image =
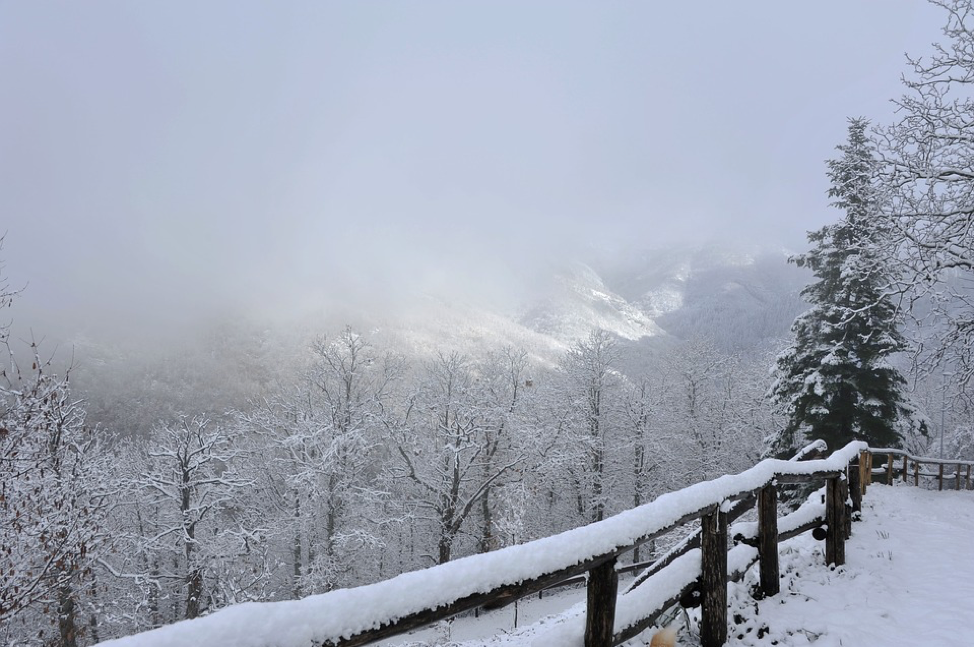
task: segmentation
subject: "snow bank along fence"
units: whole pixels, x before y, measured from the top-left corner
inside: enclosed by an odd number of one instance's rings
[[[912,480],[915,486],[919,486],[921,477],[928,478],[937,478],[938,490],[943,490],[945,479],[953,482],[954,489],[970,490],[972,486],[972,469],[973,461],[948,460],[925,457],[916,457],[902,450],[896,449],[870,449],[866,458],[867,462],[860,465],[864,487],[872,483],[873,475],[885,474],[886,484],[892,484],[898,472],[905,484]],[[874,456],[886,457],[885,467],[873,467]],[[952,473],[944,473],[949,469]]]
[[[816,458],[827,448],[818,440],[790,461],[766,460],[748,470],[665,494],[653,501],[600,522],[524,544],[461,559],[366,586],[339,590],[294,601],[235,605],[206,616],[117,641],[117,645],[268,645],[267,640],[282,647],[313,644],[323,647],[352,647],[391,637],[485,605],[499,606],[581,575],[587,575],[586,614],[556,624],[533,644],[579,647],[614,647],[654,625],[676,604],[701,607],[700,637],[703,647],[724,645],[727,635],[727,582],[740,579],[755,562],[759,562],[759,595],[774,595],[779,592],[778,543],[809,530],[825,542],[825,562],[842,566],[853,515],[861,509],[862,496],[874,473],[886,472],[889,483],[893,483],[893,457],[901,457],[904,478],[912,462],[915,483],[920,464],[956,466],[955,483],[960,484],[962,466],[968,475],[972,463],[913,457],[899,450],[872,450],[863,442],[852,442],[823,460]],[[619,593],[616,563],[621,555],[698,519],[701,526],[670,549]],[[779,485],[824,482],[825,487],[812,494],[797,510],[778,518],[777,505]],[[733,523],[756,504],[758,521]],[[886,469],[872,469],[874,454],[887,457]]]

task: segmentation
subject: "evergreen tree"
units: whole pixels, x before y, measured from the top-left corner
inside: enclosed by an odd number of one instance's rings
[[[904,350],[905,343],[897,328],[899,319],[897,305],[885,292],[892,273],[875,250],[884,233],[878,215],[879,197],[873,186],[877,167],[872,144],[866,134],[867,121],[857,119],[850,122],[847,143],[837,147],[843,156],[827,163],[832,204],[846,213],[840,221],[808,234],[812,250],[789,260],[812,270],[816,279],[801,292],[812,307],[797,318],[792,327],[794,344],[777,358],[776,379],[770,390],[774,402],[783,408],[788,420],[783,430],[769,439],[768,454],[778,456],[788,455],[808,440],[822,438],[833,450],[857,438],[877,447],[901,446],[904,435],[914,430],[926,434],[925,425],[904,396],[905,379],[889,361],[892,354]]]

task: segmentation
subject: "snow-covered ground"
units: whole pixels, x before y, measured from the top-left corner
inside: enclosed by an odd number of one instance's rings
[[[853,536],[846,545],[846,565],[833,571],[820,567],[822,547],[807,534],[781,546],[782,594],[753,605],[758,613],[748,612],[749,620],[739,628],[732,627],[728,645],[738,647],[763,645],[834,647],[911,647],[965,647],[974,643],[971,629],[974,624],[974,492],[928,491],[905,485],[894,486],[872,485],[863,501],[863,520],[853,525]],[[756,635],[760,627],[767,627],[769,633],[759,640]],[[820,553],[810,560],[810,548]]]
[[[777,596],[756,603],[746,592],[757,575],[751,572],[743,583],[732,586],[728,647],[801,646],[842,647],[965,647],[974,643],[970,631],[974,620],[974,492],[929,491],[903,485],[892,487],[872,485],[863,502],[863,520],[853,525],[853,536],[846,545],[847,565],[833,570],[823,567],[824,543],[815,541],[808,533],[782,544],[779,550],[783,591]],[[383,644],[391,646],[513,647],[555,645],[546,638],[555,636],[560,625],[578,621],[584,613],[584,590],[577,589],[520,601],[518,630],[513,627],[513,607],[484,614],[480,618],[464,617]],[[680,617],[680,646],[699,645],[693,617],[690,632]],[[633,647],[648,644],[650,634],[627,643]],[[734,623],[733,615],[740,614],[743,621]]]

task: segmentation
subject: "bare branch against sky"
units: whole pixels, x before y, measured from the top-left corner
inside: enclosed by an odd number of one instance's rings
[[[888,120],[907,52],[925,53],[940,34],[941,13],[920,0],[621,2],[227,2],[0,2],[0,230],[7,231],[4,255],[13,286],[31,281],[22,302],[50,318],[93,312],[116,319],[165,316],[231,302],[269,308],[303,307],[308,300],[338,298],[382,302],[410,286],[514,286],[538,261],[591,244],[645,243],[735,235],[801,247],[805,231],[836,217],[827,207],[824,161],[842,139],[848,115]]]

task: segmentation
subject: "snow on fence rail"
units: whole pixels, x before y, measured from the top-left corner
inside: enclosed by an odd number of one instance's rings
[[[706,647],[724,644],[727,633],[727,580],[741,576],[756,561],[760,561],[760,585],[764,595],[776,595],[779,585],[777,543],[825,523],[826,562],[844,564],[844,542],[851,532],[851,511],[859,510],[871,455],[866,443],[852,442],[826,459],[804,461],[765,460],[748,470],[687,487],[605,520],[539,540],[457,560],[362,587],[334,591],[293,601],[238,604],[198,619],[185,621],[133,636],[102,643],[102,647],[174,647],[186,645],[249,647],[352,647],[394,636],[485,604],[509,602],[585,573],[588,577],[587,611],[583,621],[563,623],[541,638],[543,644],[606,647],[620,644],[651,626],[669,608],[696,592],[702,607],[701,642]],[[699,517],[702,528],[672,549],[618,596],[617,557]],[[814,496],[793,513],[777,518],[777,484],[825,481],[825,496]],[[736,545],[728,551],[728,525],[757,502],[758,522],[734,524],[730,529]],[[824,443],[810,447],[808,454],[824,450]]]

